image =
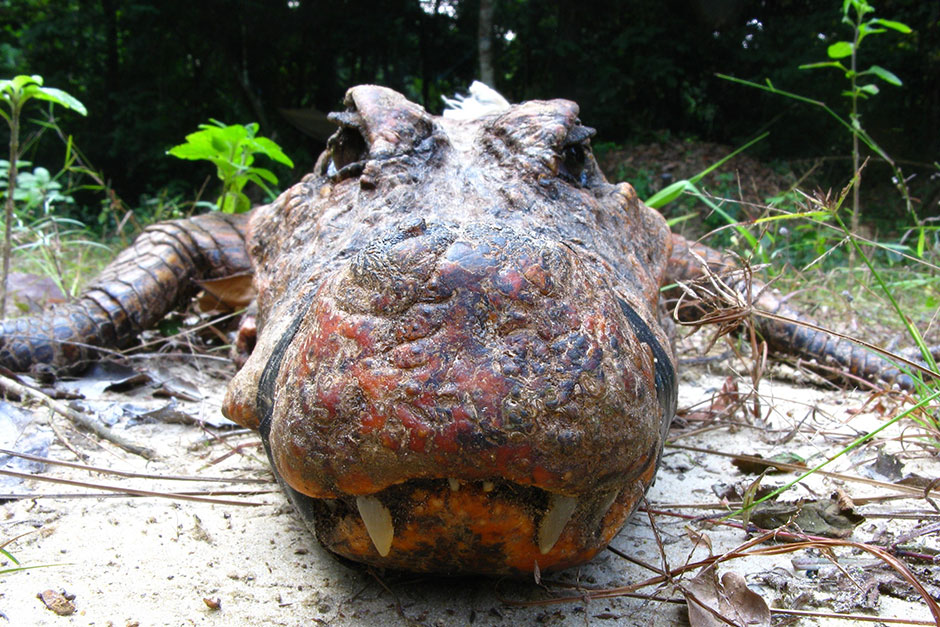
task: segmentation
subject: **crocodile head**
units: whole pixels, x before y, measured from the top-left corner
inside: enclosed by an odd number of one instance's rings
[[[669,252],[668,229],[660,215],[641,204],[629,184],[610,185],[599,171],[589,148],[593,131],[579,123],[577,105],[568,101],[527,102],[466,120],[434,117],[392,90],[365,85],[348,91],[345,112],[331,116],[340,127],[311,175],[254,214],[248,236],[258,292],[258,338],[253,353],[230,386],[223,411],[239,423],[260,429],[273,468],[295,505],[327,549],[359,562],[414,571],[520,574],[563,568],[588,561],[613,538],[653,480],[666,430],[675,410],[676,386],[672,354],[656,316],[658,290]]]

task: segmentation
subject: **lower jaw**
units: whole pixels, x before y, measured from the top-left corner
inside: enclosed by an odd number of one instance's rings
[[[655,471],[655,459],[628,485],[603,485],[593,494],[567,501],[571,513],[560,525],[554,541],[546,540],[544,527],[554,498],[544,490],[507,481],[465,482],[443,479],[411,480],[365,498],[384,507],[393,529],[392,537],[377,540],[363,521],[363,498],[313,499],[291,489],[287,490],[299,511],[327,549],[345,558],[377,567],[427,573],[531,576],[534,570],[545,572],[561,570],[587,562],[609,543],[638,504]]]

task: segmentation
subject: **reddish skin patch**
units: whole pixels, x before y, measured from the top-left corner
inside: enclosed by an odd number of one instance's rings
[[[463,407],[459,406],[451,409],[451,421],[447,424],[435,435],[434,440],[435,445],[442,453],[457,453],[459,449],[458,440],[461,434],[466,434],[472,432],[471,418],[469,413]]]
[[[509,298],[513,300],[519,300],[523,289],[526,284],[525,278],[521,273],[514,269],[510,269],[500,273],[497,278],[498,284],[498,289]]]
[[[370,407],[368,411],[363,413],[360,418],[360,433],[367,435],[372,433],[377,430],[382,429],[386,423],[386,418],[384,414],[376,410],[376,407]]]
[[[350,371],[358,383],[359,388],[367,398],[374,402],[387,398],[389,393],[400,385],[401,377],[399,371],[383,372],[376,369],[370,368],[368,364],[362,361],[357,361]]]
[[[544,294],[551,288],[551,277],[539,264],[534,264],[524,269],[524,275],[527,280],[538,288],[538,290]]]
[[[527,467],[531,465],[531,459],[532,449],[531,445],[525,444],[520,445],[508,445],[500,447],[495,451],[495,468],[496,474],[508,474],[509,466]]]
[[[362,355],[372,355],[374,348],[374,343],[372,333],[374,329],[374,325],[367,321],[361,320],[353,322],[345,318],[338,326],[337,330],[339,334],[356,342],[362,351]]]
[[[371,477],[363,473],[356,471],[349,470],[336,477],[336,488],[344,493],[356,495],[368,494],[375,491],[375,484]]]
[[[431,433],[431,428],[405,406],[403,405],[397,405],[395,409],[396,416],[404,427],[408,430],[409,436],[408,446],[413,452],[423,453],[426,448],[427,441]]]
[[[541,466],[536,466],[532,472],[533,479],[535,485],[548,485],[552,482],[553,474]]]
[[[319,405],[327,410],[327,414],[330,420],[335,419],[337,408],[340,402],[342,391],[344,386],[341,382],[328,388],[317,388],[317,400]]]
[[[380,439],[382,443],[385,448],[395,452],[399,451],[401,448],[401,442],[392,434],[387,431],[383,431],[380,435]]]

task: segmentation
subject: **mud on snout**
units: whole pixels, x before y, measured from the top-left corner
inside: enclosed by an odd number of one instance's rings
[[[653,479],[665,429],[675,410],[675,377],[663,334],[639,298],[614,291],[602,265],[584,259],[570,246],[491,226],[447,226],[416,219],[374,239],[320,285],[308,309],[302,313],[262,379],[273,399],[260,428],[273,465],[298,507],[327,548],[346,557],[371,564],[417,571],[521,574],[567,567],[588,560],[612,539]]]

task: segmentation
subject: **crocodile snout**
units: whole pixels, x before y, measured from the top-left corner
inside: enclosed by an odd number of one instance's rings
[[[585,561],[610,540],[652,480],[661,447],[662,425],[673,417],[675,387],[670,362],[661,332],[637,328],[628,313],[643,304],[629,304],[570,246],[491,226],[452,227],[413,220],[365,245],[352,260],[324,280],[279,358],[276,375],[276,394],[261,429],[274,467],[313,521],[317,535],[334,552],[362,561],[414,570],[458,571],[464,555],[471,555],[478,572],[528,572],[537,560],[542,570]]]

